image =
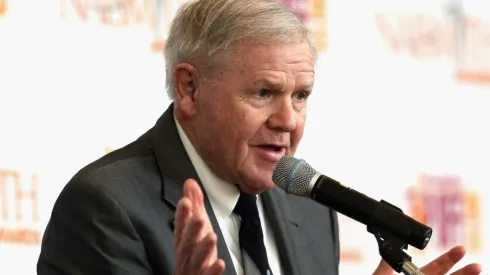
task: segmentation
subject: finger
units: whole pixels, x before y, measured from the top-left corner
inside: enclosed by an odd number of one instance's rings
[[[178,246],[179,248],[180,243],[183,233],[183,231],[186,226],[192,215],[192,205],[191,201],[187,198],[182,198],[178,203],[176,212],[175,217],[174,240],[174,246],[176,250]]]
[[[180,245],[177,249],[178,256],[185,256],[186,259],[193,251],[195,247],[203,238],[207,234],[204,230],[204,221],[201,219],[197,219],[196,217],[192,217],[188,223],[188,226],[184,230],[181,241]]]
[[[217,259],[212,265],[207,268],[203,274],[204,275],[220,275],[224,272],[225,268],[225,262],[221,259]]]
[[[199,235],[203,234],[199,232],[202,231],[205,223],[200,219],[196,219],[195,217],[191,217],[186,227],[184,228],[180,243],[176,250],[176,270],[180,271],[179,275],[180,274],[190,274],[186,270],[189,266],[189,262],[190,256],[193,250],[196,245],[200,240]]]
[[[191,257],[190,262],[191,269],[196,272],[192,272],[198,274],[202,273],[195,271],[200,271],[211,264],[216,258],[213,252],[216,248],[217,240],[216,236],[213,232],[209,232],[205,238],[197,245]],[[214,255],[214,260],[213,258]]]
[[[192,179],[189,179],[185,181],[184,186],[184,196],[185,196],[191,199],[194,208],[193,209],[193,214],[203,219],[208,219],[208,218],[204,205],[204,200],[202,191],[199,185],[196,181]]]
[[[379,264],[377,268],[374,273],[376,275],[391,275],[395,272],[394,271],[391,267],[386,261],[382,259]]]
[[[451,274],[452,275],[477,275],[481,273],[482,269],[482,267],[478,264],[470,264],[466,266]]]
[[[463,246],[458,246],[453,248],[433,261],[422,268],[423,273],[427,274],[436,275],[441,275],[445,274],[458,262],[463,258],[466,252]]]

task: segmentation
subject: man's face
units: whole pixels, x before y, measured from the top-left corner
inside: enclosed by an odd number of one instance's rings
[[[217,175],[227,182],[238,185],[242,191],[254,194],[273,188],[272,173],[279,159],[285,155],[293,156],[303,135],[306,113],[306,103],[314,82],[314,59],[308,44],[275,45],[271,46],[258,45],[245,41],[238,46],[234,61],[230,69],[222,73],[210,82],[200,83],[196,99],[196,110],[192,123],[195,139],[194,144],[203,159]]]

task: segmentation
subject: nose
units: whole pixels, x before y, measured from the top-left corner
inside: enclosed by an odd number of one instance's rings
[[[284,132],[291,132],[295,130],[297,126],[297,114],[293,107],[291,100],[289,99],[278,105],[277,109],[273,113],[268,120],[268,127],[272,129],[277,130]]]

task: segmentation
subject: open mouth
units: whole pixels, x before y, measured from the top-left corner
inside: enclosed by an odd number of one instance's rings
[[[264,159],[273,163],[277,163],[277,161],[286,154],[286,148],[288,148],[283,146],[267,145],[261,145],[256,147],[258,150],[260,156]]]
[[[284,147],[275,146],[271,145],[262,145],[264,146],[259,146],[261,149],[274,152],[280,152]]]

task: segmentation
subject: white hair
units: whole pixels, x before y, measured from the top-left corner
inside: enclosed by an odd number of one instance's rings
[[[166,84],[168,96],[173,100],[175,96],[172,77],[174,67],[181,62],[188,62],[208,73],[215,73],[218,68],[222,69],[232,61],[228,54],[233,53],[233,49],[237,42],[243,39],[248,38],[258,43],[269,44],[288,44],[305,42],[309,43],[313,55],[316,60],[316,51],[309,37],[309,30],[298,16],[288,8],[276,0],[195,0],[181,6],[171,24],[168,37],[165,45],[164,52],[166,67]]]

